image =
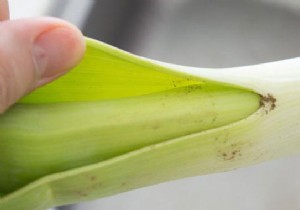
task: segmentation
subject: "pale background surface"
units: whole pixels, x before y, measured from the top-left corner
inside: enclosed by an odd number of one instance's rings
[[[144,11],[136,18],[128,17],[129,22],[121,22],[119,31],[111,26],[118,26],[119,20],[112,17],[122,13],[110,13],[111,8],[128,9],[124,2],[112,0],[101,0],[97,1],[89,0],[11,0],[12,18],[52,14],[68,20],[82,28],[86,34],[108,42],[141,55],[161,60],[180,64],[207,67],[225,67],[252,64],[295,57],[300,56],[300,0],[254,0],[250,1],[242,0],[163,0],[157,1],[153,0],[143,1],[146,6],[141,6],[139,11]],[[251,210],[300,210],[300,155],[228,172],[186,179],[145,188],[103,199],[67,207],[62,207],[59,209],[78,210],[154,210]],[[99,4],[103,4],[104,9],[98,11],[99,19],[92,19],[88,17]],[[128,1],[137,4],[135,0]],[[97,31],[95,26],[99,26],[99,31]]]

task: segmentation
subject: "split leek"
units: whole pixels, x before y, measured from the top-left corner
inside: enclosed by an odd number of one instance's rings
[[[300,89],[300,60],[296,59],[254,66],[216,70],[193,68],[164,63],[135,56],[97,41],[87,39],[88,48],[84,60],[71,73],[27,96],[0,118],[0,194],[0,209],[6,210],[17,209],[23,210],[40,209],[98,198],[153,184],[186,177],[223,171],[256,163],[294,153],[300,150],[298,117],[300,113],[298,96]]]

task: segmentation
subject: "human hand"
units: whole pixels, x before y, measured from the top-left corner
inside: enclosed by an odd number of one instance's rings
[[[9,20],[8,0],[0,0],[0,114],[20,98],[31,91],[51,81],[64,74],[81,60],[84,53],[85,46],[82,34],[77,28],[66,22],[55,18],[36,18],[13,20]]]

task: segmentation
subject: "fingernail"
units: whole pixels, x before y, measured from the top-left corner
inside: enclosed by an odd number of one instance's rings
[[[65,27],[58,27],[44,32],[37,37],[34,43],[33,50],[33,59],[36,65],[37,73],[41,79],[50,78],[60,75],[76,64],[79,56],[75,54],[77,49],[78,52],[78,43],[79,37],[78,33],[74,33],[74,29],[72,29]]]

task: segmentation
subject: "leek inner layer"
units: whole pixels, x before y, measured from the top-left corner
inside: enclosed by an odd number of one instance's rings
[[[259,107],[260,96],[250,91],[231,87],[203,83],[196,85],[191,85],[139,96],[89,102],[79,102],[40,104],[20,104],[16,105],[0,118],[0,193],[5,194],[12,192],[39,178],[51,174],[103,161],[147,146],[226,125],[244,119],[255,112]]]

